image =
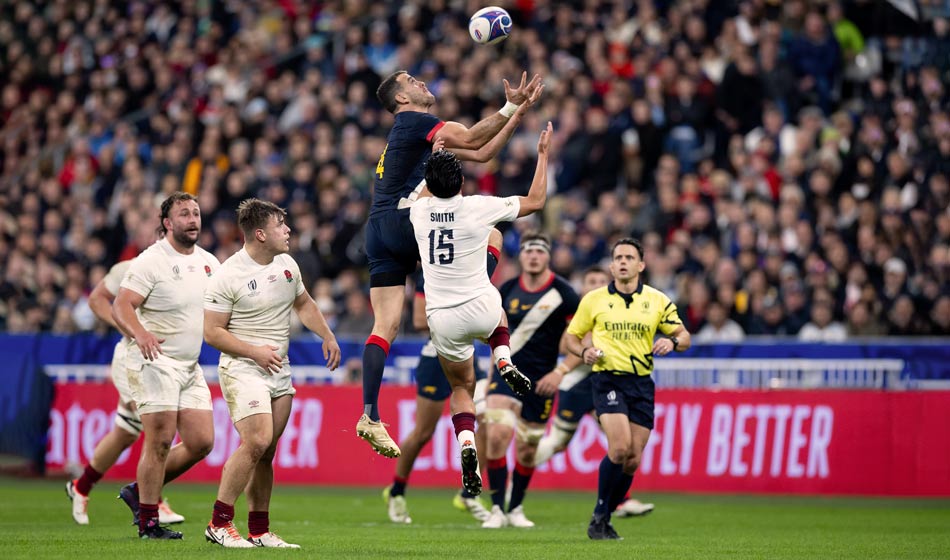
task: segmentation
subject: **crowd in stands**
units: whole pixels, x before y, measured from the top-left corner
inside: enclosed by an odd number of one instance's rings
[[[438,99],[434,114],[471,125],[504,104],[503,78],[517,79],[523,69],[543,76],[547,88],[505,150],[491,163],[466,165],[466,193],[524,194],[534,169],[535,146],[544,121],[555,122],[549,203],[540,221],[520,221],[505,232],[506,251],[496,281],[516,275],[518,238],[528,228],[542,227],[555,239],[551,266],[574,282],[589,265],[605,262],[612,240],[633,234],[644,242],[649,283],[671,295],[697,341],[734,341],[750,335],[786,335],[833,342],[867,335],[950,335],[950,35],[944,2],[726,0],[502,1],[515,19],[512,37],[497,46],[476,46],[467,33],[467,19],[482,3],[462,0],[369,1],[237,0],[12,0],[0,8],[0,332],[70,332],[101,330],[84,299],[113,263],[133,257],[155,240],[159,201],[177,189],[197,195],[204,218],[200,244],[223,260],[243,244],[234,213],[241,199],[254,195],[288,208],[293,252],[323,312],[330,316],[339,336],[366,337],[372,325],[362,231],[367,215],[375,168],[393,118],[376,102],[375,87],[392,71],[403,68],[425,82]]]

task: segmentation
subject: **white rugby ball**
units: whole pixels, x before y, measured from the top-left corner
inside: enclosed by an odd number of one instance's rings
[[[494,6],[489,6],[478,11],[470,17],[469,29],[470,35],[475,42],[481,44],[496,44],[506,39],[510,34],[512,27],[512,20],[507,11],[502,8]]]

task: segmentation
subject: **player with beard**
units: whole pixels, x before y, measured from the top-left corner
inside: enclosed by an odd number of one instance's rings
[[[197,200],[189,194],[176,192],[162,202],[160,214],[163,238],[149,247],[133,261],[121,283],[112,311],[117,326],[130,336],[125,363],[131,393],[141,418],[145,439],[137,470],[137,481],[123,488],[119,494],[138,519],[139,537],[153,539],[182,539],[182,534],[159,525],[159,502],[163,485],[181,475],[210,452],[214,441],[211,395],[198,362],[202,342],[203,304],[204,289],[220,264],[214,256],[196,245],[201,229],[201,215]],[[171,446],[177,431],[182,443]]]

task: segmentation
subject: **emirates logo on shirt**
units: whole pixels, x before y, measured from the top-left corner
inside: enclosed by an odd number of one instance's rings
[[[285,269],[284,271],[284,275],[288,283],[293,281],[293,276],[291,272],[289,270]]]

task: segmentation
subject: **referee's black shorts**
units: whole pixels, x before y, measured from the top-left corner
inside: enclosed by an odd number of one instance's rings
[[[593,397],[595,409],[598,415],[609,414],[625,414],[631,422],[651,430],[654,426],[654,413],[655,387],[651,376],[647,375],[643,376],[632,374],[616,374],[608,372],[596,372],[591,375],[593,386]]]

